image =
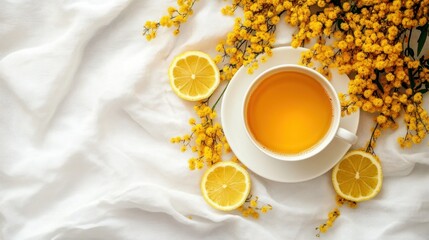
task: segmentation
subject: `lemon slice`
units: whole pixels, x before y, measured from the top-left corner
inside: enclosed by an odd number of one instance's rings
[[[187,51],[175,57],[172,62],[169,68],[169,77],[171,86],[174,92],[182,99],[193,101],[197,101],[208,98],[214,91],[220,83],[220,76],[219,71],[214,61],[205,53],[198,51]]]
[[[335,191],[342,197],[349,200],[357,202],[368,200],[376,196],[379,192],[382,186],[383,175],[381,166],[378,160],[372,155],[363,151],[351,151],[334,167],[332,175],[332,180]]]
[[[243,205],[250,192],[251,183],[248,172],[238,164],[231,161],[221,162],[217,163],[208,169],[202,177],[201,186],[202,194],[207,203],[216,209],[226,211],[231,211]]]

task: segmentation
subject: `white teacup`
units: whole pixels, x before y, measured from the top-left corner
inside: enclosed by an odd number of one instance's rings
[[[276,159],[288,161],[297,161],[307,159],[317,154],[327,147],[335,137],[339,138],[350,144],[354,144],[357,140],[357,136],[349,131],[339,127],[341,116],[341,110],[339,98],[333,86],[323,75],[316,71],[307,67],[293,64],[285,64],[268,69],[256,77],[256,79],[247,89],[243,104],[243,112],[242,116],[248,136],[256,147],[266,154]],[[307,94],[308,97],[296,102],[301,105],[293,106],[287,99],[296,99],[292,96],[304,96]],[[276,99],[285,99],[285,106],[280,108],[276,107],[279,101],[271,101],[272,104],[267,104],[271,98]],[[306,129],[305,124],[319,121],[323,121],[323,127],[313,127],[317,125],[309,125]],[[318,104],[322,102],[331,109],[317,108],[308,109],[308,106],[319,106]],[[273,147],[268,146],[270,142],[274,142],[283,147],[281,151]],[[295,135],[287,133],[288,129],[292,132],[301,128],[303,129],[303,135],[294,133]],[[299,150],[300,146],[307,144],[312,144],[307,148]],[[310,115],[318,111],[322,114],[315,116]],[[296,93],[305,89],[305,94]],[[306,83],[310,84],[308,88],[303,88]],[[273,125],[265,128],[264,123]],[[299,119],[303,119],[303,124],[299,124]],[[314,144],[306,139],[314,139]],[[297,123],[296,126],[286,123]],[[312,102],[317,101],[316,104],[310,105]],[[283,78],[289,82],[282,82]],[[293,76],[299,76],[296,80]],[[313,88],[316,94],[312,94]],[[268,139],[264,145],[264,139]],[[294,88],[298,89],[294,93]],[[283,93],[282,89],[287,89]],[[318,119],[317,116],[323,116]],[[316,136],[321,136],[320,139]],[[320,94],[322,90],[324,93]]]

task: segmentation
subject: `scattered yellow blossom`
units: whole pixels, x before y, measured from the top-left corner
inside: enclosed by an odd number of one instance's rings
[[[357,203],[343,198],[338,195],[336,195],[336,206],[333,210],[328,213],[328,218],[325,223],[321,224],[315,229],[319,232],[315,235],[319,238],[321,233],[325,233],[329,230],[328,229],[332,227],[337,218],[340,216],[340,212],[339,208],[346,204],[351,208],[355,208],[357,207]]]
[[[157,32],[160,27],[168,27],[166,28],[174,27],[176,28],[173,32],[174,37],[180,33],[180,28],[181,24],[186,22],[189,16],[193,14],[193,10],[192,9],[194,5],[198,0],[177,0],[178,8],[172,7],[168,7],[167,11],[169,15],[162,16],[159,21],[147,21],[144,26],[142,35],[145,36],[148,41],[152,40],[152,39],[156,38]]]
[[[241,212],[244,217],[254,217],[252,218],[258,219],[261,213],[265,214],[266,213],[271,210],[272,210],[272,206],[268,204],[263,204],[261,207],[259,204],[259,198],[256,196],[249,195],[245,202],[246,203],[237,209]]]

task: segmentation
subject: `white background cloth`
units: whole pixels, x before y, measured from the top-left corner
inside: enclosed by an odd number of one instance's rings
[[[168,81],[167,70],[170,62],[175,55],[187,50],[202,50],[214,56],[216,45],[232,27],[234,18],[222,16],[220,10],[227,2],[214,0],[198,2],[188,23],[184,24],[178,37],[173,37],[170,30],[159,30],[157,39],[148,43],[141,35],[142,27],[146,20],[159,19],[175,1],[103,0],[45,0],[41,1],[19,0],[2,0],[0,7],[0,239],[10,240],[44,239],[303,239],[314,239],[316,232],[314,228],[324,221],[328,212],[335,206],[334,194],[329,173],[307,182],[291,184],[271,182],[251,173],[253,191],[263,201],[272,205],[274,209],[259,220],[241,217],[237,212],[225,213],[214,210],[205,203],[200,193],[199,184],[202,171],[188,171],[187,160],[192,153],[181,154],[178,146],[169,143],[169,138],[189,132],[187,120],[193,116],[192,103],[181,100],[171,91]],[[374,200],[360,204],[357,209],[342,208],[342,215],[321,239],[429,239],[429,155],[427,142],[407,150],[400,149],[395,139],[405,133],[403,128],[395,132],[388,132],[379,140],[376,151],[383,161],[383,168],[386,176],[382,191]],[[370,135],[371,118],[363,113],[358,134],[361,140],[355,147],[361,147]],[[292,30],[281,23],[279,44],[289,44]]]

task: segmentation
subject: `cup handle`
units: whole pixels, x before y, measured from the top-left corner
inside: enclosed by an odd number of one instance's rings
[[[343,128],[338,128],[337,132],[336,133],[336,137],[352,145],[356,143],[357,141],[357,136],[351,132]]]

